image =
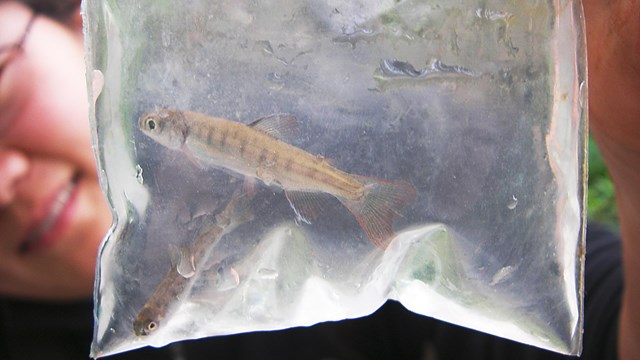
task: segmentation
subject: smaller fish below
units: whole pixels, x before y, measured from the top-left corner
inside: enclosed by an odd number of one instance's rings
[[[247,213],[247,204],[249,200],[246,195],[241,195],[241,190],[236,190],[223,210],[214,216],[213,223],[203,227],[191,247],[178,247],[174,245],[169,245],[169,253],[171,261],[171,267],[155,290],[151,295],[133,320],[132,328],[137,337],[145,337],[157,332],[171,314],[173,310],[177,308],[190,292],[204,261],[205,261],[214,245],[227,232],[236,226],[251,219],[251,215]],[[232,268],[228,271],[230,279],[225,283],[226,289],[230,289],[233,282],[239,284],[239,277],[236,271]]]
[[[347,173],[333,166],[321,156],[312,154],[285,141],[293,137],[298,126],[295,116],[288,114],[277,114],[261,118],[249,125],[193,112],[163,109],[145,113],[139,119],[139,127],[142,132],[165,147],[183,152],[193,162],[199,166],[226,170],[232,174],[250,181],[257,179],[267,185],[282,188],[298,219],[307,223],[319,214],[319,195],[328,194],[338,199],[354,216],[372,243],[382,249],[386,248],[394,236],[392,229],[394,216],[416,197],[416,188],[407,182],[379,179]]]

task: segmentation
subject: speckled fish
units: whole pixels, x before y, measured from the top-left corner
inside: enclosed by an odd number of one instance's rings
[[[250,220],[251,215],[246,211],[248,199],[242,196],[236,190],[222,212],[215,216],[215,221],[203,229],[189,248],[181,248],[171,247],[171,267],[168,272],[133,320],[133,329],[135,334],[141,337],[148,336],[157,331],[167,319],[171,312],[190,291],[196,278],[196,271],[202,271],[203,265],[215,243],[226,233],[243,222]]]
[[[298,120],[290,114],[278,114],[259,119],[249,125],[193,112],[162,109],[143,114],[138,121],[142,132],[166,147],[184,152],[192,161],[202,166],[208,166],[227,170],[250,179],[258,179],[267,185],[275,185],[283,189],[290,204],[299,219],[306,222],[317,216],[317,195],[322,193],[334,196],[350,210],[366,233],[371,242],[380,248],[385,249],[393,237],[393,217],[415,197],[416,191],[412,185],[402,181],[391,181],[350,174],[335,168],[321,156],[314,155],[282,140],[295,136]]]

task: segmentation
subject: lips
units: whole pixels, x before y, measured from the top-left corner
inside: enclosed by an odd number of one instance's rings
[[[79,179],[79,175],[74,175],[70,182],[62,187],[47,206],[44,217],[37,220],[30,226],[30,230],[21,242],[18,250],[20,254],[25,254],[39,248],[44,247],[53,242],[58,235],[64,230],[66,224],[70,219],[70,209],[76,194]]]

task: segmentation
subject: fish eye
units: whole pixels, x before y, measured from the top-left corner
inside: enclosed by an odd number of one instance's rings
[[[156,322],[154,321],[150,321],[147,326],[147,330],[150,332],[152,332],[157,329],[158,326]]]
[[[152,117],[148,117],[146,120],[146,124],[148,129],[150,130],[154,130],[155,129],[157,125],[155,119]]]

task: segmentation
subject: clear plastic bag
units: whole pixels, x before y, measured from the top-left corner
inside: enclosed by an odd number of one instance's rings
[[[91,355],[103,356],[148,345],[159,346],[182,339],[291,327],[368,315],[389,299],[395,299],[414,312],[555,351],[577,355],[581,349],[584,234],[586,99],[584,38],[580,3],[568,0],[515,2],[464,0],[442,2],[410,0],[306,1],[97,1],[84,2],[89,88],[95,100],[91,113],[95,146],[104,187],[114,210],[114,224],[100,251],[95,294],[96,327]]]

